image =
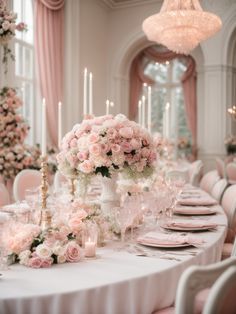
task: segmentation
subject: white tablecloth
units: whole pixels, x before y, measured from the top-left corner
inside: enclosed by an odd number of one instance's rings
[[[18,265],[12,265],[8,271],[0,271],[3,275],[0,280],[0,314],[79,314],[114,314],[149,314],[153,311],[171,305],[174,301],[178,280],[181,274],[190,264],[206,264],[219,261],[226,231],[226,218],[219,206],[217,215],[207,216],[210,220],[218,222],[220,226],[214,231],[199,232],[196,235],[205,239],[204,248],[199,249],[199,253],[195,256],[187,255],[176,255],[179,260],[171,260],[154,257],[144,257],[136,256],[127,252],[120,252],[109,246],[98,250],[98,258],[93,260],[87,260],[74,264],[55,265],[48,269],[33,269]]]

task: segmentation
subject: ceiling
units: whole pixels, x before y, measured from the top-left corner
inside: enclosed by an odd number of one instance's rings
[[[100,0],[103,2],[110,8],[115,9],[129,7],[146,4],[153,3],[157,3],[163,0]]]

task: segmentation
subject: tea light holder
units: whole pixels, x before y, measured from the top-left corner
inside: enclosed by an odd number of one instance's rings
[[[85,230],[84,231],[84,240],[83,238],[84,253],[85,257],[87,257],[92,258],[96,256],[97,240],[98,234],[97,225],[93,223],[88,223]]]

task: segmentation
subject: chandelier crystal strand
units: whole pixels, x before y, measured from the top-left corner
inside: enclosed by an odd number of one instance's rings
[[[220,30],[222,23],[219,17],[211,13],[203,11],[199,3],[199,0],[164,0],[160,13],[151,16],[144,20],[143,25],[143,30],[149,40],[159,43],[167,47],[168,49],[178,53],[188,54],[192,50],[202,41],[206,40]]]

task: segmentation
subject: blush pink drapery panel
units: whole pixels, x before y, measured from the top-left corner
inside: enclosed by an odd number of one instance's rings
[[[195,160],[197,159],[197,153],[198,155],[197,148],[197,105],[196,86],[197,78],[196,69],[196,65],[195,61],[192,57],[188,57],[188,66],[181,80],[183,88],[186,115],[188,126],[190,130],[192,137],[192,159]]]
[[[57,145],[57,122],[58,102],[63,100],[63,86],[64,54],[64,0],[35,0],[35,35],[36,53],[38,79],[40,85],[41,95],[45,98],[47,106],[47,118],[49,134],[52,144]]]
[[[134,59],[131,65],[130,72],[130,96],[129,117],[134,120],[137,114],[138,102],[142,88],[143,83],[146,83],[150,85],[154,83],[151,79],[144,74],[144,70],[145,66],[144,59],[145,57],[156,62],[162,63],[173,60],[175,58],[179,57],[187,59],[187,69],[184,74],[181,80],[183,88],[187,121],[192,137],[193,144],[192,149],[193,160],[197,158],[197,113],[196,90],[196,65],[194,59],[190,56],[186,56],[175,53],[171,51],[166,51],[158,52],[155,48],[151,46],[141,51]]]

